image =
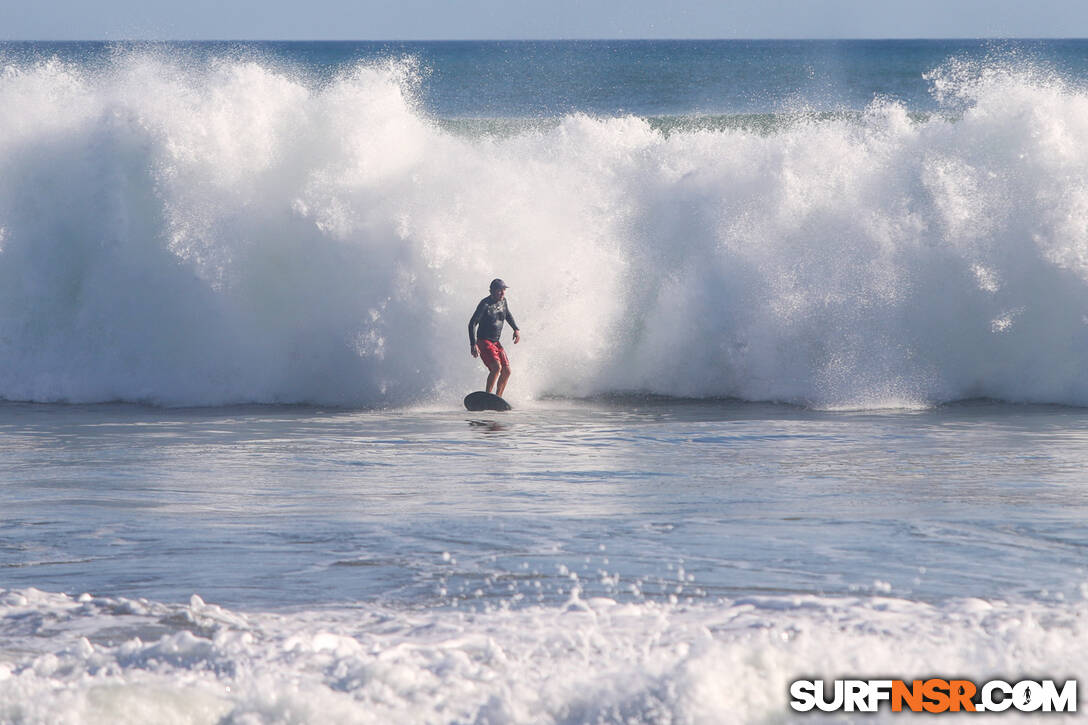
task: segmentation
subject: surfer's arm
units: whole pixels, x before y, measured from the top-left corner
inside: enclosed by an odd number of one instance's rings
[[[513,331],[513,340],[516,345],[520,340],[520,330],[507,306],[505,316],[506,321],[510,324]]]
[[[478,355],[476,336],[476,329],[480,322],[484,309],[484,305],[482,301],[478,305],[468,324],[468,331],[470,346],[470,352],[474,358]]]

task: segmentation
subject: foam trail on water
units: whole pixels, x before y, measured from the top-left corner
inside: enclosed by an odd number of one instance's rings
[[[643,119],[573,116],[508,137],[443,132],[412,100],[416,77],[410,61],[357,67],[321,85],[267,65],[229,58],[195,65],[132,51],[99,71],[55,62],[5,67],[0,82],[0,398],[39,401],[132,400],[184,405],[279,401],[383,407],[457,398],[481,384],[483,368],[467,354],[465,323],[490,278],[503,276],[526,340],[514,352],[513,398],[632,391],[684,396],[731,396],[833,407],[921,405],[978,397],[1088,405],[1088,221],[1088,92],[1017,67],[946,68],[934,74],[933,85],[954,117],[915,121],[896,103],[875,102],[860,119],[818,117],[763,134],[739,129],[657,132]]]
[[[237,613],[193,597],[188,606],[115,598],[0,590],[0,632],[12,646],[0,660],[0,721],[32,724],[61,722],[312,723],[461,722],[518,723],[700,723],[809,722],[813,713],[793,713],[788,706],[789,683],[796,679],[888,676],[907,680],[945,674],[979,681],[1047,676],[1062,682],[1085,670],[1085,605],[1077,603],[1015,603],[969,599],[934,605],[893,598],[762,597],[687,605],[572,598],[566,606],[468,612],[387,610],[370,604],[281,614]],[[874,722],[900,722],[886,703],[880,712],[864,715]],[[1051,722],[1056,715],[1038,712],[1015,718],[1017,722]],[[857,722],[857,712],[827,716],[833,722]],[[36,634],[47,626],[50,638]]]

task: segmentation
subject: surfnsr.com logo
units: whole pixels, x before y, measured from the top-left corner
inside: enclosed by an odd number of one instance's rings
[[[924,680],[868,680],[854,679],[834,680],[832,684],[821,680],[796,680],[790,686],[791,708],[802,713],[817,710],[825,712],[875,712],[887,704],[893,712],[907,711],[933,713],[960,712],[1002,712],[1010,710],[1025,712],[1077,712],[1077,680],[1067,680],[1060,686],[1053,680],[1024,680],[1014,683],[994,679],[980,685],[968,680],[931,678]]]

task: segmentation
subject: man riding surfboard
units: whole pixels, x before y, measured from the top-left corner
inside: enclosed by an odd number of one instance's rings
[[[470,352],[473,357],[480,357],[489,371],[485,389],[490,394],[495,387],[495,393],[501,398],[511,373],[509,361],[500,340],[504,322],[508,321],[513,329],[513,340],[516,345],[520,340],[520,331],[508,307],[505,297],[505,292],[508,287],[503,280],[498,278],[491,281],[489,295],[480,301],[468,324]]]

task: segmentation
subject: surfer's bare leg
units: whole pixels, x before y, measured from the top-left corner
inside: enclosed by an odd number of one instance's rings
[[[510,367],[502,367],[498,375],[496,394],[500,397],[502,397],[504,391],[511,373]],[[489,384],[491,380],[489,376]],[[488,390],[490,393],[490,386]]]
[[[497,394],[501,397],[510,374],[509,363],[500,344],[484,339],[478,346],[479,357],[489,370],[485,391],[490,393],[494,390],[497,382],[498,387]]]
[[[497,365],[493,368],[489,368],[490,372],[487,378],[485,390],[489,393],[493,391],[497,379],[501,379],[500,386],[500,390],[499,394],[501,398],[501,390],[505,384],[505,379],[500,378],[502,370]]]

